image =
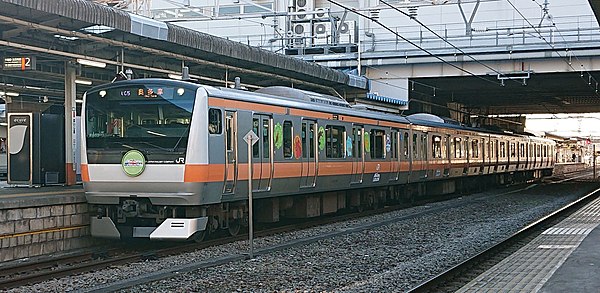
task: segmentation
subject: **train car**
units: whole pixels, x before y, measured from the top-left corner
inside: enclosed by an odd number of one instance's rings
[[[82,113],[82,175],[87,200],[92,206],[90,223],[92,236],[111,238],[147,238],[159,240],[201,240],[206,235],[222,228],[235,236],[248,221],[247,193],[248,180],[252,180],[255,203],[255,221],[276,222],[281,218],[309,218],[350,208],[368,208],[389,201],[410,201],[425,193],[447,194],[456,191],[456,184],[468,179],[476,184],[477,180],[504,181],[518,173],[527,178],[535,178],[551,170],[553,142],[545,139],[505,134],[451,124],[430,115],[405,117],[354,108],[341,98],[284,87],[269,87],[253,92],[202,85],[190,82],[159,79],[140,79],[117,82],[93,88],[85,94]],[[524,167],[508,152],[511,144],[524,143],[524,150],[535,150]],[[253,131],[259,140],[249,147],[244,138]],[[252,166],[252,174],[248,174],[248,163]]]

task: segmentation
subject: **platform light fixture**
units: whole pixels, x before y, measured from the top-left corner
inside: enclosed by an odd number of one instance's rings
[[[178,80],[182,80],[182,75],[179,75],[170,73],[169,75],[168,73],[168,77],[172,79]]]
[[[76,79],[75,82],[77,84],[88,85],[92,85],[92,81],[90,80],[80,79]]]
[[[96,61],[85,59],[79,59],[78,57],[77,62],[78,64],[89,66],[101,68],[105,68],[107,64],[103,62]]]
[[[18,97],[20,94],[16,92],[6,92],[0,91],[0,96],[5,96]]]

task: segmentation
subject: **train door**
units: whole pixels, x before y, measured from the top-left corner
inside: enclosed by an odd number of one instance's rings
[[[391,161],[391,171],[390,169],[391,175],[389,181],[396,181],[399,179],[400,167],[400,150],[399,146],[400,138],[400,132],[396,129],[392,129],[390,136],[390,152],[389,156]]]
[[[225,111],[225,126],[224,130],[225,148],[225,177],[224,181],[223,194],[234,194],[238,177],[238,165],[237,142],[237,113],[232,111]]]
[[[412,156],[411,173],[411,177],[417,180],[421,180],[427,178],[427,134],[419,132],[413,132],[412,137]]]
[[[357,125],[353,125],[352,129],[351,138],[353,144],[352,151],[352,174],[351,183],[355,184],[362,183],[363,179],[364,169],[365,164],[364,155],[364,142],[363,144],[364,127]]]
[[[399,141],[400,149],[400,154],[401,164],[400,168],[401,174],[401,180],[404,184],[404,182],[410,182],[411,159],[410,154],[410,136],[408,131],[403,130],[400,134],[400,143]]]
[[[301,176],[300,187],[315,187],[316,181],[318,161],[317,163],[316,147],[317,139],[316,141],[317,122],[309,120],[304,120],[303,119],[301,129],[302,156],[301,159]]]
[[[452,140],[449,134],[447,134],[443,136],[443,144],[444,164],[444,169],[443,176],[446,177],[450,176],[450,171],[452,158],[453,152],[451,152],[451,148],[450,145]]]
[[[466,137],[462,140],[463,144],[463,150],[464,160],[466,163],[465,167],[463,169],[463,175],[469,176],[469,171],[472,164],[471,163],[472,160],[470,152],[470,137]]]
[[[480,154],[481,166],[479,174],[484,174],[486,163],[486,158],[487,154],[486,145],[487,139],[484,137],[482,137],[480,141],[480,143],[479,147],[481,151]]]
[[[428,135],[428,133],[421,134],[421,167],[424,171],[421,176],[421,179],[426,179],[428,176],[429,150]]]
[[[533,169],[534,165],[534,158],[533,147],[533,143],[530,141],[528,144],[528,170],[529,170]]]
[[[409,166],[408,171],[408,182],[410,183],[414,181],[415,174],[417,167],[418,161],[419,161],[417,144],[418,140],[417,138],[418,134],[411,129],[406,140],[407,145],[408,147],[407,151],[408,151]]]
[[[271,183],[273,171],[273,151],[272,136],[273,130],[271,117],[267,115],[254,114],[253,117],[252,128],[259,138],[257,143],[254,144],[252,152],[253,174],[252,178],[254,191],[269,191],[271,187]]]

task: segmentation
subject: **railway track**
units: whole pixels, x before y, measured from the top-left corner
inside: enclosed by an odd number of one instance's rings
[[[121,265],[144,260],[155,259],[171,255],[178,254],[248,239],[247,233],[236,236],[206,240],[200,243],[153,243],[143,242],[142,248],[138,248],[134,251],[130,248],[122,247],[103,249],[96,251],[86,251],[79,253],[57,257],[31,263],[26,263],[3,267],[0,273],[0,289],[8,289],[30,284],[101,269],[112,266]],[[255,237],[260,237],[318,226],[336,222],[388,212],[400,209],[405,206],[397,205],[360,213],[354,213],[322,218],[308,222],[292,223],[276,227],[262,228],[255,233]]]
[[[205,248],[248,239],[247,233],[238,236],[206,240],[201,243],[168,244],[162,243],[145,246],[134,251],[120,247],[66,256],[52,259],[41,262],[17,265],[3,268],[0,274],[0,289],[6,289],[53,279],[101,269],[108,267],[184,253]],[[396,205],[373,210],[319,218],[315,220],[290,223],[275,227],[268,227],[257,230],[254,237],[262,237],[287,232],[306,229],[312,227],[390,212],[405,208],[405,205]],[[256,251],[255,255],[270,253],[332,237],[355,232],[389,224],[395,222],[420,217],[424,215],[437,213],[437,209],[429,209],[424,211],[388,221],[381,222],[333,233],[282,244]],[[107,288],[98,288],[99,292],[106,292],[129,287],[144,282],[166,278],[170,277],[174,272],[180,272],[213,266],[248,258],[248,255],[233,255],[221,259],[198,263],[184,267],[177,268],[138,280],[131,280]],[[499,196],[530,188],[536,185],[529,185],[528,187],[478,198],[474,196],[473,201],[485,200],[491,196]],[[470,201],[465,201],[457,205],[467,205]]]
[[[470,258],[429,280],[408,291],[412,293],[429,292],[454,292],[462,287],[493,266],[532,240],[545,230],[587,204],[600,196],[600,189],[597,189],[578,200],[535,222],[512,235],[503,241]]]

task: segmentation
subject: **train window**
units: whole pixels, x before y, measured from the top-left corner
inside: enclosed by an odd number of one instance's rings
[[[490,158],[490,141],[486,139],[482,139],[484,140],[481,143],[482,148],[483,146],[483,156],[486,160]]]
[[[537,157],[541,157],[540,145],[536,145],[536,155]]]
[[[516,150],[515,143],[510,143],[509,148],[510,146],[510,157],[512,158],[516,157]]]
[[[314,128],[314,122],[302,122],[302,146],[303,144],[302,152],[302,156],[303,158],[307,158],[307,154],[308,154],[308,158],[314,158],[315,151],[315,147],[314,145],[315,141]],[[308,145],[307,142],[307,138],[308,140]]]
[[[525,157],[525,150],[524,145],[525,144],[521,143],[519,145],[519,156],[521,157]]]
[[[363,145],[362,126],[355,125],[353,128],[352,132],[352,136],[353,142],[350,146],[352,148],[349,153],[358,158],[362,158],[363,153],[362,149]]]
[[[310,158],[314,158],[315,156],[315,138],[316,140],[315,132],[315,128],[316,128],[315,124],[311,123],[309,125],[309,156]]]
[[[208,129],[210,134],[222,134],[221,111],[222,110],[218,109],[210,108],[208,114],[208,119],[209,117],[208,125]]]
[[[373,129],[370,134],[370,141],[371,139],[370,150],[371,158],[379,158],[377,159],[385,158],[384,145],[385,136],[385,132],[386,131]]]
[[[427,134],[425,134],[421,136],[422,141],[421,145],[422,149],[421,151],[422,157],[423,159],[427,159],[428,155],[428,149],[427,151],[428,144],[427,139],[428,141],[428,137]]]
[[[283,126],[283,152],[284,158],[293,158],[292,145],[293,131],[292,122],[288,121],[284,121]]]
[[[432,152],[433,158],[442,158],[442,147],[441,136],[437,135],[433,135],[432,138]]]
[[[405,158],[408,158],[409,142],[409,134],[406,132],[405,131],[402,137],[403,143],[403,153]]]
[[[447,159],[447,155],[448,147],[447,149],[448,143],[448,136],[444,136],[443,138],[442,147],[442,152],[441,157],[445,159],[446,157]]]
[[[471,153],[473,158],[478,158],[479,156],[479,141],[474,139],[474,140],[471,141]]]
[[[306,146],[307,137],[307,123],[305,122],[303,122],[301,128],[301,132],[302,146]],[[302,150],[302,156],[303,158],[307,158],[307,151],[306,147],[303,147]]]
[[[326,157],[331,158],[343,158],[345,153],[343,140],[344,136],[344,126],[337,126],[327,125],[325,130],[326,142]]]
[[[413,159],[417,159],[419,158],[418,145],[418,135],[415,133],[414,133],[412,138],[413,146]]]
[[[394,131],[391,132],[390,143],[390,153],[391,151],[390,157],[393,159],[397,159],[398,157],[398,145],[397,136],[398,132]]]
[[[462,150],[462,139],[458,137],[455,137],[453,141],[454,151],[454,157],[457,158],[462,158],[463,155]]]
[[[506,143],[504,142],[500,142],[499,151],[499,157],[501,158],[505,158],[506,156]]]
[[[528,157],[534,157],[533,151],[532,144],[528,144],[529,148],[528,148],[529,150]]]
[[[259,130],[259,124],[260,122],[258,118],[253,118],[252,128],[254,133],[258,135],[262,134],[261,133]],[[260,153],[259,152],[259,147],[260,143],[255,143],[253,146],[253,158],[259,158]]]
[[[470,157],[469,154],[469,144],[468,140],[470,139],[466,138],[465,138],[463,142],[464,142],[463,155],[465,158],[469,158]]]
[[[227,151],[234,151],[235,130],[234,125],[234,117],[232,113],[228,113],[225,117],[226,142],[226,147]]]
[[[270,156],[270,119],[263,119],[263,125],[262,129],[263,133],[262,137],[263,139],[263,158],[269,158]]]

